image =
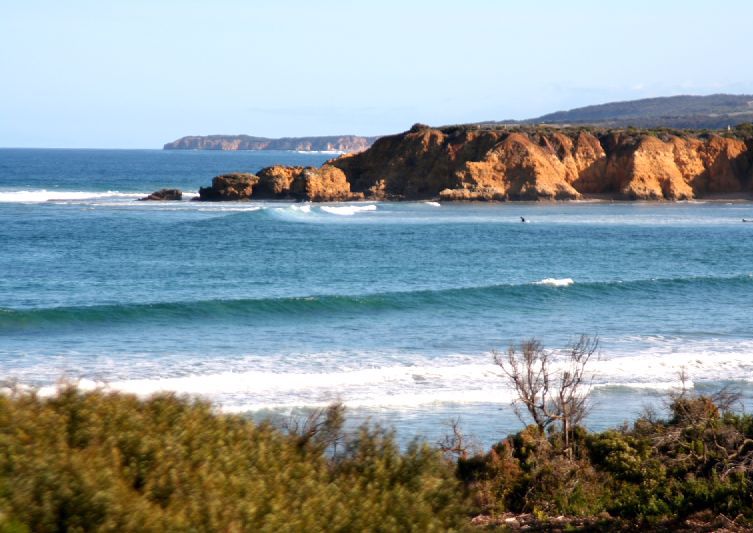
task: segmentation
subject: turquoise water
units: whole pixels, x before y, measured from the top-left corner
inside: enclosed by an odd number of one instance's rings
[[[645,402],[657,403],[677,382],[677,372],[685,366],[694,385],[706,391],[732,381],[750,398],[753,379],[753,224],[742,224],[741,218],[753,218],[753,205],[746,203],[650,203],[486,204],[385,203],[317,204],[282,202],[221,203],[141,203],[134,199],[161,187],[178,187],[192,193],[222,171],[253,171],[273,163],[318,165],[332,155],[279,152],[196,152],[0,149],[0,370],[3,376],[48,390],[63,376],[80,380],[83,387],[102,386],[144,394],[164,389],[207,397],[227,411],[274,417],[341,398],[357,420],[367,416],[394,426],[404,438],[419,434],[433,440],[444,432],[443,422],[455,415],[484,444],[520,427],[510,408],[511,393],[491,359],[491,351],[535,335],[551,348],[561,348],[582,333],[599,335],[603,358],[593,365],[596,403],[588,423],[593,427],[616,425],[635,416]]]

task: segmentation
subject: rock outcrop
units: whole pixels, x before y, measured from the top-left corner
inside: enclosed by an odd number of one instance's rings
[[[753,133],[741,135],[727,134],[697,134],[682,131],[598,130],[583,128],[495,127],[461,126],[438,128],[417,124],[405,133],[380,138],[369,149],[359,153],[347,154],[329,161],[319,168],[274,166],[232,182],[225,176],[216,177],[211,188],[200,190],[202,200],[259,198],[334,201],[359,199],[416,200],[439,198],[445,200],[568,200],[593,195],[629,200],[684,200],[722,193],[753,193]]]
[[[254,199],[287,199],[317,201],[342,201],[363,199],[363,194],[353,194],[350,189],[350,184],[342,170],[333,166],[324,164],[321,168],[275,166],[262,169],[258,174],[234,174],[218,176],[213,179],[211,187],[199,189],[199,201],[234,201]]]
[[[326,163],[321,167],[290,167],[279,165],[265,168],[258,172],[259,181],[255,197],[261,199],[265,198],[276,199],[292,199],[316,201],[342,201],[360,199],[364,198],[362,194],[353,194],[345,174],[342,170]]]
[[[303,167],[291,167],[280,165],[265,168],[258,172],[259,182],[255,192],[258,199],[281,199],[289,197],[294,182],[297,177],[300,177],[304,169]]]
[[[362,192],[368,197],[388,199],[418,199],[436,197],[447,200],[504,200],[577,199],[582,195],[570,184],[578,178],[580,169],[590,167],[593,159],[603,158],[603,150],[594,155],[583,149],[584,141],[577,145],[565,136],[538,139],[524,133],[463,127],[436,129],[416,124],[408,133],[381,139],[370,149],[362,153],[340,158],[329,163],[344,170],[355,192]]]
[[[494,191],[493,199],[497,198],[517,200],[558,199],[580,199],[580,194],[567,180],[568,170],[564,162],[557,157],[556,152],[549,147],[537,144],[523,134],[515,133],[507,137],[487,152],[482,161],[468,161],[456,175],[462,190],[483,191]],[[440,197],[450,199],[457,188],[440,191]]]
[[[221,175],[213,178],[211,187],[203,187],[199,189],[199,195],[196,200],[203,201],[237,201],[250,200],[252,196],[254,186],[258,183],[259,179],[256,175],[245,173],[234,173],[232,174]]]
[[[617,199],[666,200],[684,200],[711,194],[750,191],[753,168],[753,143],[717,134],[695,136],[689,133],[645,132],[631,130],[597,131],[582,128],[574,129],[449,127],[439,129],[417,125],[404,134],[381,138],[368,151],[341,157],[328,163],[344,170],[354,192],[361,192],[369,199],[423,199],[436,197],[446,200],[553,200],[577,199],[587,195],[607,195]]]
[[[182,191],[178,189],[161,189],[154,192],[145,197],[138,199],[141,201],[178,201],[182,200]]]

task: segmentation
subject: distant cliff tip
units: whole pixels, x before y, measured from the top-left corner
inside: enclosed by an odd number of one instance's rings
[[[187,136],[164,145],[163,150],[215,150],[226,151],[249,150],[270,150],[316,152],[349,153],[359,152],[369,148],[378,137],[367,137],[351,135],[311,137],[295,137],[274,139],[244,135],[211,135],[207,136]]]

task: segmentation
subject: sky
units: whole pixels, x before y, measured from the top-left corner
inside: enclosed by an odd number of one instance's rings
[[[488,120],[521,119],[595,103],[679,94],[753,93],[753,56],[750,39],[753,1],[734,1],[547,1],[435,0],[430,2],[405,0],[323,1],[266,0],[160,1],[0,0],[0,147],[156,148],[183,135],[244,134],[272,137],[351,134],[377,135],[404,131],[417,122],[438,125]]]

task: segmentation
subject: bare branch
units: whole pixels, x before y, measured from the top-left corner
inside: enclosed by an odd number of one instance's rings
[[[718,391],[711,395],[711,400],[718,408],[723,413],[728,413],[732,411],[734,406],[742,407],[742,394],[740,390],[733,388],[729,385],[725,385]]]
[[[306,417],[292,417],[281,425],[289,434],[297,437],[298,448],[304,449],[310,447],[318,451],[323,451],[330,448],[333,456],[336,455],[338,445],[344,438],[342,430],[344,420],[345,406],[339,401],[331,404],[324,408],[312,409]]]
[[[446,454],[461,459],[467,459],[472,445],[469,438],[463,432],[460,426],[460,417],[451,418],[448,423],[452,434],[446,434],[441,441],[437,443],[440,450]]]
[[[514,346],[510,347],[504,357],[498,352],[493,352],[494,362],[501,367],[516,392],[516,398],[513,403],[517,416],[525,423],[520,406],[524,406],[528,414],[535,424],[543,431],[556,422],[560,422],[565,440],[565,446],[569,450],[571,432],[582,422],[588,411],[589,406],[588,399],[594,377],[586,373],[586,366],[594,357],[598,358],[599,342],[597,338],[583,335],[567,349],[565,357],[565,369],[560,372],[555,371],[551,355],[536,338],[521,343],[518,351]]]

